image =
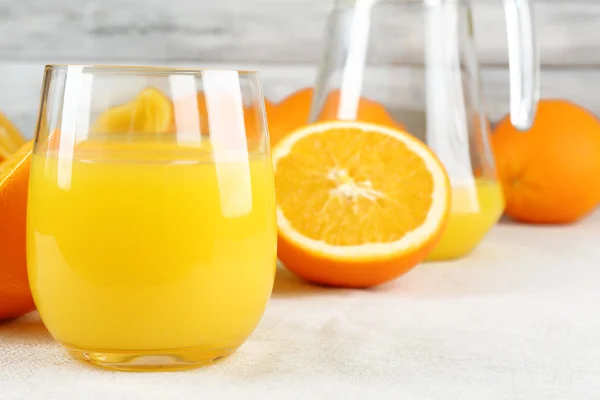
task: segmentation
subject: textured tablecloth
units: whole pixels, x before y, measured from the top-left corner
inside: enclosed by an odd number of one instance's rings
[[[0,399],[110,399],[321,399],[525,399],[600,399],[600,212],[580,224],[566,227],[535,227],[501,223],[473,255],[459,262],[423,264],[397,281],[371,290],[332,290],[307,285],[284,270],[279,270],[273,295],[263,320],[255,332],[236,354],[215,365],[191,371],[166,373],[124,373],[96,369],[69,359],[49,335],[35,314],[0,325]]]

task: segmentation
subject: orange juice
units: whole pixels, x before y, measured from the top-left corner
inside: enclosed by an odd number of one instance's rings
[[[33,155],[31,170],[27,230],[29,275],[34,298],[42,319],[52,335],[73,352],[83,351],[113,355],[125,350],[177,356],[185,349],[214,358],[231,352],[249,336],[260,320],[271,292],[274,279],[276,256],[276,226],[272,167],[268,156],[231,153],[216,162],[211,152],[196,148],[142,148],[113,146],[109,148],[82,148],[74,151],[72,158]]]
[[[504,209],[504,198],[500,184],[494,180],[477,178],[472,186],[452,187],[452,206],[448,224],[440,242],[429,256],[427,260],[443,260],[454,259],[466,256],[473,251],[499,219]]]

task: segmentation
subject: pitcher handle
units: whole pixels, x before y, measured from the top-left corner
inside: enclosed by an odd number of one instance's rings
[[[528,130],[532,125],[536,114],[540,91],[539,87],[540,71],[539,50],[536,44],[534,22],[532,14],[532,8],[529,0],[504,0],[504,5],[507,31],[510,77],[510,116],[511,122],[518,130]]]

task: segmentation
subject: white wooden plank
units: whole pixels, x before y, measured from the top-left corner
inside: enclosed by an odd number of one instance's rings
[[[383,102],[389,109],[405,122],[416,124],[423,120],[424,91],[423,70],[417,67],[399,67],[394,69],[380,68],[369,72],[365,78],[366,95]],[[38,110],[43,64],[37,63],[0,63],[0,110],[15,122],[28,137],[32,137]],[[596,86],[600,87],[600,69],[544,69],[542,75],[542,96],[546,97],[567,99],[580,104],[600,116],[600,99],[592,87]],[[262,81],[266,97],[273,101],[278,101],[297,89],[312,85],[315,78],[315,67],[267,65],[260,67]],[[483,88],[489,114],[492,121],[496,121],[508,112],[509,102],[508,71],[504,68],[489,67],[482,71]],[[227,64],[206,64],[207,67],[232,67]],[[243,67],[252,69],[258,66],[250,64],[242,64]]]
[[[100,62],[106,59],[142,62],[150,60],[166,62],[187,60],[197,62],[222,62],[315,63],[320,57],[325,21],[333,0],[167,0],[3,0],[0,4],[0,58],[62,62],[82,61]],[[597,39],[597,27],[600,22],[600,0],[536,0],[535,7],[542,60],[546,65],[600,65],[600,43]],[[378,48],[377,62],[421,63],[422,59],[423,27],[423,14],[414,7],[396,9],[388,8],[378,13],[374,25],[379,33],[372,48]],[[507,59],[506,31],[501,0],[478,0],[474,6],[475,26],[480,59],[485,65],[505,64]]]

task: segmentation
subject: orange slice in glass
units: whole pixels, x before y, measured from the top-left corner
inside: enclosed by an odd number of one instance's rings
[[[171,100],[157,89],[149,87],[143,90],[131,101],[125,104],[110,108],[100,115],[93,126],[92,131],[99,134],[116,133],[167,133],[172,129],[173,123],[173,106]]]
[[[427,146],[406,132],[381,125],[351,121],[332,121],[302,127],[287,136],[274,147],[272,152],[275,174],[279,236],[278,257],[289,270],[308,280],[319,284],[347,287],[367,287],[383,283],[401,275],[423,260],[438,242],[447,223],[451,191],[447,174],[439,160]]]

